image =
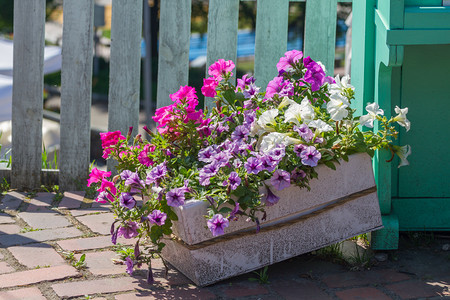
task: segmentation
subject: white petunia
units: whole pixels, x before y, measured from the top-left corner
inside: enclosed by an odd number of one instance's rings
[[[411,153],[411,149],[410,145],[400,146],[396,146],[395,144],[393,147],[394,153],[398,155],[400,159],[400,163],[398,167],[398,168],[409,165],[407,158],[412,152]]]
[[[348,116],[348,108],[350,104],[348,101],[348,99],[340,94],[335,94],[331,95],[330,100],[327,104],[327,110],[330,115],[331,119],[335,121],[339,121]]]
[[[268,110],[263,113],[262,113],[257,122],[257,123],[263,130],[268,131],[274,131],[274,126],[275,128],[276,122],[275,117],[278,116],[278,109],[270,109],[272,110]]]
[[[398,115],[393,119],[394,121],[400,123],[398,124],[404,127],[405,127],[406,131],[409,131],[410,127],[410,122],[406,117],[407,112],[408,114],[408,109],[407,107],[403,109],[402,109],[397,106],[395,107],[395,111]]]
[[[267,135],[263,136],[262,139],[259,149],[262,153],[267,153],[272,149],[280,145],[288,146],[289,145],[301,143],[301,140],[295,139],[290,137],[286,134],[281,133],[277,132],[272,132]]]
[[[290,99],[289,97],[285,96],[284,96],[281,102],[278,106],[278,109],[281,109],[289,105],[296,103],[296,102]]]
[[[305,99],[302,100],[301,104],[296,103],[292,103],[286,111],[284,116],[285,122],[290,123],[294,123],[299,126],[302,122],[307,124],[314,119],[315,115],[314,109],[312,105],[310,104],[309,100],[305,98]]]
[[[323,121],[319,119],[311,121],[308,125],[311,127],[316,128],[316,132],[324,132],[333,131],[333,129],[330,125]]]
[[[350,78],[348,75],[343,76],[341,80],[339,75],[338,74],[335,78],[335,83],[330,85],[329,92],[332,94],[339,94],[343,92],[350,87],[353,91],[355,87],[350,84],[348,82]]]
[[[366,115],[361,116],[359,120],[360,124],[360,125],[365,126],[371,128],[373,128],[373,123],[377,116],[378,115],[383,115],[384,111],[383,110],[379,108],[378,104],[374,102],[375,103],[368,103],[366,107],[366,111],[369,113]]]

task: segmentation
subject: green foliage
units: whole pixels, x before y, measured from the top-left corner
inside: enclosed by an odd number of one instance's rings
[[[250,281],[256,281],[260,283],[261,284],[268,284],[271,282],[267,279],[269,279],[268,270],[268,266],[266,266],[258,271],[251,272],[257,275],[257,277],[255,278],[251,278],[247,279]]]
[[[21,229],[20,232],[21,233],[31,232],[36,231],[40,231],[44,229],[33,228],[31,227],[25,227]]]
[[[122,261],[125,261],[126,257],[130,257],[133,261],[135,259],[134,252],[134,247],[122,245],[122,244],[119,243],[115,245],[114,244],[113,249],[119,256]]]
[[[344,260],[342,250],[342,242],[341,242],[334,244],[324,247],[320,249],[315,252],[317,256],[323,259],[328,260],[334,262],[342,263]]]

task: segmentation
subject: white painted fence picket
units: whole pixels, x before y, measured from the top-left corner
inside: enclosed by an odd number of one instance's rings
[[[36,188],[44,181],[58,181],[62,190],[74,189],[87,178],[89,166],[91,87],[92,79],[93,15],[94,0],[64,1],[64,14],[62,80],[60,171],[41,170],[43,63],[45,8],[45,0],[22,1],[14,0],[14,60],[12,170],[0,169],[0,176],[9,179],[14,188]],[[142,10],[143,0],[114,0],[112,10],[109,106],[109,130],[120,130],[126,134],[129,126],[137,126],[139,117],[140,45],[142,30]],[[169,94],[176,92],[180,86],[188,84],[190,24],[192,0],[160,0],[159,60],[157,98],[157,108],[170,104]],[[256,84],[264,87],[277,73],[275,65],[287,48],[289,2],[300,2],[306,0],[258,0],[255,51],[255,70]],[[304,38],[305,54],[323,62],[329,75],[333,75],[337,1],[352,2],[341,0],[307,0],[306,4],[305,31]],[[209,0],[209,7],[207,65],[220,58],[236,61],[239,0]],[[205,104],[211,106],[211,99],[207,99]]]

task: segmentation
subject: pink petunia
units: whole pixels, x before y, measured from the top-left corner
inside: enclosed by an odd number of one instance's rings
[[[201,88],[202,94],[206,97],[214,97],[217,95],[216,88],[218,86],[218,82],[216,81],[214,77],[208,77],[210,78],[203,79],[203,87]]]
[[[121,135],[121,132],[119,131],[116,131],[112,132],[100,133],[100,138],[102,142],[102,148],[104,149],[107,147],[113,146],[117,144],[119,140],[125,140],[125,137]]]
[[[94,168],[91,172],[89,176],[87,187],[91,186],[92,183],[101,182],[102,180],[103,179],[108,177],[111,176],[111,172],[102,171],[96,168]]]
[[[211,65],[208,70],[209,75],[210,75],[217,79],[218,77],[223,76],[230,74],[231,77],[233,74],[231,71],[235,68],[235,64],[230,60],[226,61],[223,59],[219,59],[219,60]]]

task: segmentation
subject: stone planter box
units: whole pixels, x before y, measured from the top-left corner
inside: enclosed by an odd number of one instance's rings
[[[380,229],[382,225],[371,160],[367,154],[357,154],[350,156],[349,162],[341,162],[334,171],[323,165],[316,167],[320,179],[310,181],[311,191],[293,186],[275,193],[280,197],[279,204],[266,208],[267,220],[261,223],[261,231],[255,234],[255,224],[241,218],[237,221],[230,222],[230,226],[225,231],[225,235],[214,238],[206,226],[205,218],[207,202],[191,200],[175,210],[180,220],[174,224],[174,233],[179,239],[168,240],[162,254],[165,259],[199,286],[203,286],[297,256],[372,230]]]

